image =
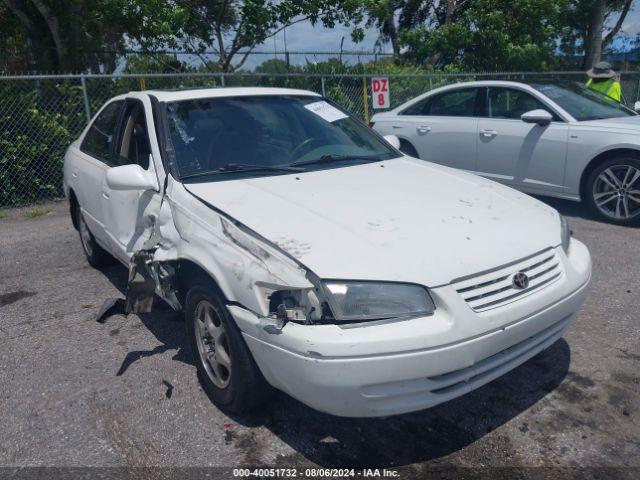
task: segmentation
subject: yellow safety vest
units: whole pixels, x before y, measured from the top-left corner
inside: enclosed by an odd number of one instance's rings
[[[600,82],[594,82],[590,78],[586,84],[586,87],[593,90],[601,93],[619,102],[621,101],[622,95],[620,83],[614,79],[611,78],[606,81]]]

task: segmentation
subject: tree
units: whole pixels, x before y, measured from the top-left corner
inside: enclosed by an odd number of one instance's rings
[[[401,32],[401,40],[407,49],[406,56],[412,61],[430,67],[439,67],[451,64],[478,71],[538,70],[553,67],[557,39],[561,30],[562,0],[449,0],[432,3],[428,13],[421,13],[417,19],[417,25]],[[405,21],[409,22],[408,15]]]
[[[27,59],[30,70],[53,71],[83,71],[90,70],[96,72],[115,69],[117,54],[125,47],[125,35],[131,26],[121,12],[127,0],[0,0],[0,4],[9,15],[2,19],[3,27],[9,26],[9,30],[3,28],[3,32],[24,40],[21,46],[15,45]]]
[[[143,48],[154,49],[168,46],[185,50],[201,56],[211,50],[218,56],[220,69],[224,72],[230,72],[241,68],[253,49],[285,28],[300,22],[320,23],[329,28],[339,22],[348,24],[361,18],[361,0],[248,0],[244,1],[230,0],[151,0],[140,1],[128,13],[137,16],[142,27],[135,39]]]
[[[567,25],[563,31],[561,47],[563,52],[574,57],[584,53],[580,67],[584,69],[590,68],[600,60],[603,50],[610,46],[615,38],[622,32],[622,26],[632,6],[632,0],[569,0],[564,15]]]

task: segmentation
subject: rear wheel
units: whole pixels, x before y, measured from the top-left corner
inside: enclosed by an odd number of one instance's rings
[[[621,156],[610,159],[600,164],[590,173],[585,186],[585,197],[591,208],[599,217],[616,224],[623,225],[635,225],[640,223],[640,160],[632,157],[625,157]]]
[[[87,260],[90,265],[95,268],[99,268],[111,264],[114,260],[112,256],[97,243],[94,236],[90,231],[86,223],[79,207],[75,207],[76,222],[81,242]]]
[[[229,313],[215,287],[210,282],[193,286],[186,295],[185,315],[187,336],[201,384],[212,401],[220,408],[231,413],[243,413],[252,409],[269,398],[272,389],[263,377],[251,355],[239,330]]]

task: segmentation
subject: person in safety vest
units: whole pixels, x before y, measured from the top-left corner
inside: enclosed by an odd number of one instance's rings
[[[620,84],[616,76],[618,75],[612,69],[610,63],[602,61],[597,63],[589,70],[585,73],[590,77],[585,86],[589,89],[599,92],[613,99],[618,102],[621,102],[622,98],[622,93]]]

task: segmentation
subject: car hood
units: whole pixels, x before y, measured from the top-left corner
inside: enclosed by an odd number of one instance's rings
[[[619,130],[630,130],[636,132],[640,132],[640,115],[636,115],[634,116],[629,116],[605,119],[586,121],[580,122],[581,125],[599,128],[604,128],[609,129],[613,128]]]
[[[248,179],[185,184],[191,193],[273,242],[322,278],[401,281],[433,286],[446,284],[455,279],[506,264],[560,243],[560,230],[557,211],[524,194],[476,176],[438,165],[406,157],[398,159],[311,172]]]

